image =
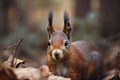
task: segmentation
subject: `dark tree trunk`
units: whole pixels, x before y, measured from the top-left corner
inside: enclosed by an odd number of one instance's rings
[[[120,33],[120,8],[119,10],[120,6],[120,0],[101,0],[101,4],[103,17],[103,24],[102,33],[102,37],[108,37],[114,35],[118,35],[116,34]]]
[[[3,26],[1,27],[3,27],[2,36],[5,35],[9,34],[10,29],[9,26],[9,8],[14,5],[14,0],[2,0],[2,12],[1,10],[3,17],[2,16],[3,24],[2,22]]]
[[[74,16],[79,17],[85,17],[89,10],[89,6],[90,0],[76,0],[76,9],[75,7],[76,11],[75,13],[76,15]]]

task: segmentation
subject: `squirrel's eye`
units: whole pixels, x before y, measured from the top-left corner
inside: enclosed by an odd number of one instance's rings
[[[48,46],[51,46],[51,40],[48,41]]]
[[[68,46],[68,44],[69,44],[67,40],[64,41],[64,46]]]

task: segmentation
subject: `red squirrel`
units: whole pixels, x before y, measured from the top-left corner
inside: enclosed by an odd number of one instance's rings
[[[55,30],[52,24],[53,18],[53,13],[51,10],[48,15],[48,28],[47,28],[49,36],[48,44],[47,55],[47,63],[50,70],[50,72],[51,72],[55,75],[71,78],[71,80],[101,80],[103,76],[103,63],[101,55],[96,49],[86,42],[84,41],[78,41],[72,42],[71,39],[71,25],[70,25],[68,13],[65,10],[64,15],[64,27],[62,31],[59,31]]]

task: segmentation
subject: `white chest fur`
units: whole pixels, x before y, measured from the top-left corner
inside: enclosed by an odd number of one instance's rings
[[[66,76],[68,71],[66,67],[67,66],[65,66],[62,64],[58,64],[57,67],[57,74],[60,76]]]

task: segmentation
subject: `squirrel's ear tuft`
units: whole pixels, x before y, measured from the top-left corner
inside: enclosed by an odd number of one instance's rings
[[[67,12],[65,10],[64,15],[64,26],[63,31],[68,37],[68,39],[70,39],[71,27],[69,20],[69,16]]]
[[[52,26],[53,18],[53,11],[51,9],[48,14],[48,28],[47,29],[49,34],[53,33],[54,31],[53,24]]]

